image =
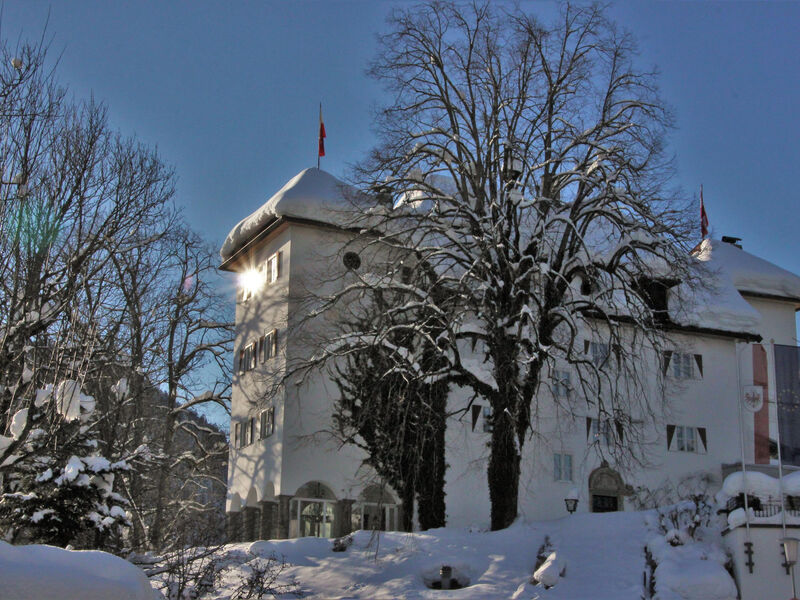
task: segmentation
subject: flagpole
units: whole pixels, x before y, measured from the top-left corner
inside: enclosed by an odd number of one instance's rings
[[[776,386],[776,367],[775,358],[774,339],[771,339],[766,351],[767,363],[767,381],[768,387],[767,402],[768,416],[769,414],[769,403],[774,399],[776,410],[776,438],[778,462],[779,488],[783,536],[787,538],[783,474],[782,453],[780,431],[780,422],[778,414],[779,410]],[[770,383],[770,374],[772,374],[772,382]]]
[[[743,347],[752,350],[752,344],[743,345],[738,343],[736,345],[736,361],[738,389],[737,398],[737,402],[739,421],[742,476],[742,483],[744,503],[746,534],[746,539],[745,546],[751,542],[750,531],[750,518],[748,502],[747,472],[746,465],[744,427],[744,416],[742,412],[742,395],[741,364],[740,351]]]
[[[319,115],[320,123],[322,123],[322,104],[320,101],[319,108]],[[319,150],[319,145],[318,147],[317,168],[320,169],[320,160],[321,156]]]

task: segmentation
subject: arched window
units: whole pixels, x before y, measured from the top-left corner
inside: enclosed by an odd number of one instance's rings
[[[321,482],[309,482],[299,488],[290,502],[290,537],[334,537],[335,509],[336,498],[330,488]]]
[[[354,504],[352,511],[352,529],[396,531],[399,523],[398,504],[386,486],[370,485],[360,494],[358,502]]]

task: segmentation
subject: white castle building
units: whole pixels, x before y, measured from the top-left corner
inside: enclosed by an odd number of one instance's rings
[[[236,225],[221,248],[222,268],[240,275],[236,301],[235,377],[233,387],[227,509],[232,537],[244,540],[309,536],[334,537],[359,528],[397,529],[402,508],[395,495],[376,485],[359,450],[312,434],[329,429],[337,388],[322,375],[300,384],[287,384],[278,395],[271,392],[271,375],[304,350],[291,334],[299,313],[298,300],[320,269],[329,270],[350,235],[337,226],[336,210],[345,205],[342,183],[328,173],[314,168],[300,172],[256,211]],[[796,346],[795,312],[800,309],[800,277],[750,254],[733,240],[704,240],[695,250],[696,257],[710,265],[716,276],[716,291],[686,315],[673,317],[675,352],[666,352],[662,365],[667,381],[675,383],[659,430],[648,432],[651,468],[634,471],[615,471],[590,451],[609,424],[590,414],[578,415],[567,428],[538,437],[524,448],[519,504],[520,513],[531,520],[565,517],[565,498],[578,492],[578,511],[632,510],[630,495],[634,486],[658,487],[666,481],[705,471],[720,485],[725,474],[745,463],[755,469],[769,470],[778,433],[775,406],[774,344]],[[447,423],[446,492],[448,526],[488,525],[490,510],[486,473],[489,434],[485,430],[483,406]],[[754,412],[743,408],[743,390],[763,398],[763,407]],[[541,393],[568,393],[563,386],[554,385]],[[586,337],[587,348],[602,347],[603,341]]]

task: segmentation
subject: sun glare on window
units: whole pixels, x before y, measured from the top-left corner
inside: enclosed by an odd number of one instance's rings
[[[264,273],[256,269],[249,269],[241,273],[240,278],[240,285],[243,291],[244,298],[248,298],[260,290],[264,283]]]

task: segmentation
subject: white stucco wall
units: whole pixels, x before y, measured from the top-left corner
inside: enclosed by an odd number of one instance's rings
[[[275,253],[281,252],[280,276],[275,283],[265,286],[246,301],[242,300],[241,286],[237,285],[236,298],[236,329],[234,353],[234,371],[231,410],[231,437],[233,440],[234,424],[256,417],[256,440],[248,446],[240,448],[231,447],[228,477],[229,496],[227,510],[235,509],[231,502],[235,494],[244,501],[249,497],[258,501],[269,499],[279,492],[281,485],[284,426],[284,394],[271,395],[269,372],[281,370],[285,361],[285,353],[289,306],[288,299],[291,242],[289,228],[282,228],[256,248],[248,260],[250,268],[257,268]],[[259,362],[255,370],[238,373],[239,350],[274,328],[278,330],[278,355],[265,363]],[[258,420],[260,412],[270,406],[275,406],[274,433],[265,439],[258,439]]]
[[[735,339],[721,336],[674,334],[675,350],[703,355],[703,375],[679,383],[667,377],[668,391],[664,399],[655,381],[659,366],[655,357],[642,367],[652,369],[650,404],[662,408],[657,425],[646,431],[646,451],[641,457],[649,468],[619,468],[626,484],[656,488],[668,480],[676,483],[684,476],[707,470],[719,480],[721,464],[740,462],[741,454],[738,402],[740,378],[743,386],[752,383],[752,358],[747,345],[740,345],[738,353]],[[323,375],[316,375],[299,385],[290,384],[283,394],[268,399],[263,396],[267,386],[263,373],[250,372],[234,377],[232,420],[244,419],[272,401],[276,411],[274,436],[239,450],[232,450],[229,478],[230,491],[245,499],[254,487],[260,500],[274,494],[293,495],[301,485],[317,480],[329,486],[338,499],[355,498],[370,483],[371,473],[362,466],[364,454],[351,446],[342,446],[328,435],[336,389]],[[278,250],[282,252],[282,272],[280,282],[246,303],[237,303],[237,349],[251,338],[273,328],[295,332],[289,337],[279,334],[279,358],[273,364],[279,367],[284,359],[306,355],[320,340],[303,336],[301,327],[304,302],[309,289],[321,294],[342,284],[341,250],[349,238],[331,229],[292,223],[265,240],[253,259],[260,262]],[[591,510],[587,478],[602,460],[589,446],[585,429],[589,410],[576,410],[575,416],[557,418],[551,409],[547,390],[541,392],[536,434],[525,446],[520,487],[520,513],[529,520],[565,517],[564,498],[573,487],[579,489],[579,511]],[[473,430],[470,410],[448,423],[446,491],[448,523],[456,526],[489,525],[489,499],[486,479],[489,433],[484,433],[482,415]],[[752,304],[762,314],[765,337],[787,344],[794,336],[794,313],[783,303],[753,299]],[[698,453],[667,451],[666,424],[704,427],[707,431],[707,451]],[[553,481],[553,452],[569,453],[573,458],[573,481]],[[752,461],[752,416],[745,415],[745,459]],[[449,400],[449,409],[466,407],[468,393],[454,389]],[[623,509],[632,509],[631,500],[624,499]]]
[[[792,581],[791,576],[782,565],[784,559],[781,540],[785,536],[780,525],[759,526],[750,526],[749,532],[745,527],[739,527],[727,533],[724,538],[725,544],[733,560],[736,578],[742,600],[785,600],[792,597]],[[800,528],[793,526],[787,526],[786,537],[800,538]],[[752,542],[752,574],[747,565],[748,559],[745,542]],[[800,584],[800,573],[795,565],[796,584]]]

